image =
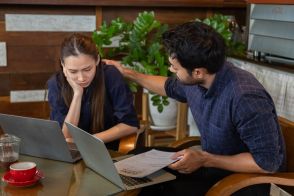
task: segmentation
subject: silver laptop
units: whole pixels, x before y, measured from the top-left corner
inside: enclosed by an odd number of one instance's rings
[[[120,175],[117,171],[114,164],[104,143],[104,142],[88,133],[77,127],[69,123],[65,122],[65,123],[69,130],[86,165],[100,175],[104,177],[114,184],[121,188],[123,190],[129,190],[133,189],[147,186],[175,179],[175,176],[163,170],[154,173],[144,178],[133,178],[125,176]]]
[[[12,115],[2,114],[0,112],[0,125],[5,133],[12,134],[20,138],[21,139],[20,148],[20,153],[22,154],[44,158],[67,162],[71,162],[72,163],[81,159],[80,153],[78,151],[75,145],[69,144],[66,142],[61,129],[58,122],[54,121]]]

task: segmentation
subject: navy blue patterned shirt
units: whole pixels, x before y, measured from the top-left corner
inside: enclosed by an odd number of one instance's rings
[[[286,160],[285,145],[280,129],[274,104],[271,97],[253,75],[232,65],[231,63],[226,62],[221,69],[216,75],[212,86],[208,89],[198,85],[185,85],[181,83],[175,78],[169,78],[165,84],[165,89],[168,96],[183,102],[187,102],[191,110],[194,119],[199,129],[201,136],[201,143],[203,150],[213,154],[224,155],[233,155],[245,152],[250,152],[258,165],[263,169],[269,171],[281,171],[285,169]]]
[[[105,85],[105,91],[106,93],[104,107],[104,129],[106,130],[120,123],[123,123],[134,127],[138,127],[139,125],[136,113],[133,104],[133,96],[119,71],[113,66],[108,65],[104,65],[103,69],[104,73]],[[51,108],[50,119],[58,121],[61,127],[67,114],[69,109],[66,105],[64,101],[61,97],[61,90],[60,85],[57,78],[59,74],[55,74],[49,79],[48,84],[48,100]],[[82,129],[88,132],[91,132],[91,115],[90,102],[91,96],[93,92],[93,86],[91,85],[84,89],[82,100],[80,116],[80,120],[78,126]],[[106,145],[110,148],[117,149],[118,145],[118,142],[114,142]]]

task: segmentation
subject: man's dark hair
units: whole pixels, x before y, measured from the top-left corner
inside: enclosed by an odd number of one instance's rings
[[[168,53],[171,58],[176,58],[183,67],[191,74],[195,68],[206,68],[209,73],[215,73],[221,68],[224,63],[225,59],[226,48],[224,40],[220,34],[216,32],[213,28],[201,22],[188,22],[167,31],[163,34],[163,43]]]

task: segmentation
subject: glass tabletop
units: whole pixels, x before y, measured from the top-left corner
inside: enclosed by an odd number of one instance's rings
[[[31,186],[25,187],[17,187],[10,185],[5,182],[1,181],[1,195],[14,196],[33,196],[48,195],[68,196],[81,195],[85,196],[90,195],[112,195],[118,193],[122,191],[121,189],[104,178],[85,166],[84,162],[82,160],[75,163],[75,164],[34,157],[21,155],[20,157],[20,161],[32,161],[36,163],[38,169],[43,173],[45,178],[41,180],[35,184]],[[1,179],[5,173],[4,171],[0,171]]]

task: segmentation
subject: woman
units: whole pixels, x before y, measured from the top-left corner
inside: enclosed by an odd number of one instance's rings
[[[62,70],[51,77],[48,82],[48,98],[51,109],[50,118],[59,122],[66,140],[71,142],[72,138],[63,121],[69,122],[92,134],[105,142],[110,149],[118,149],[118,143],[117,139],[136,132],[138,126],[138,122],[133,103],[133,97],[122,76],[118,70],[113,66],[103,64],[100,58],[95,44],[90,37],[79,34],[74,34],[64,39],[61,48],[61,64]]]

